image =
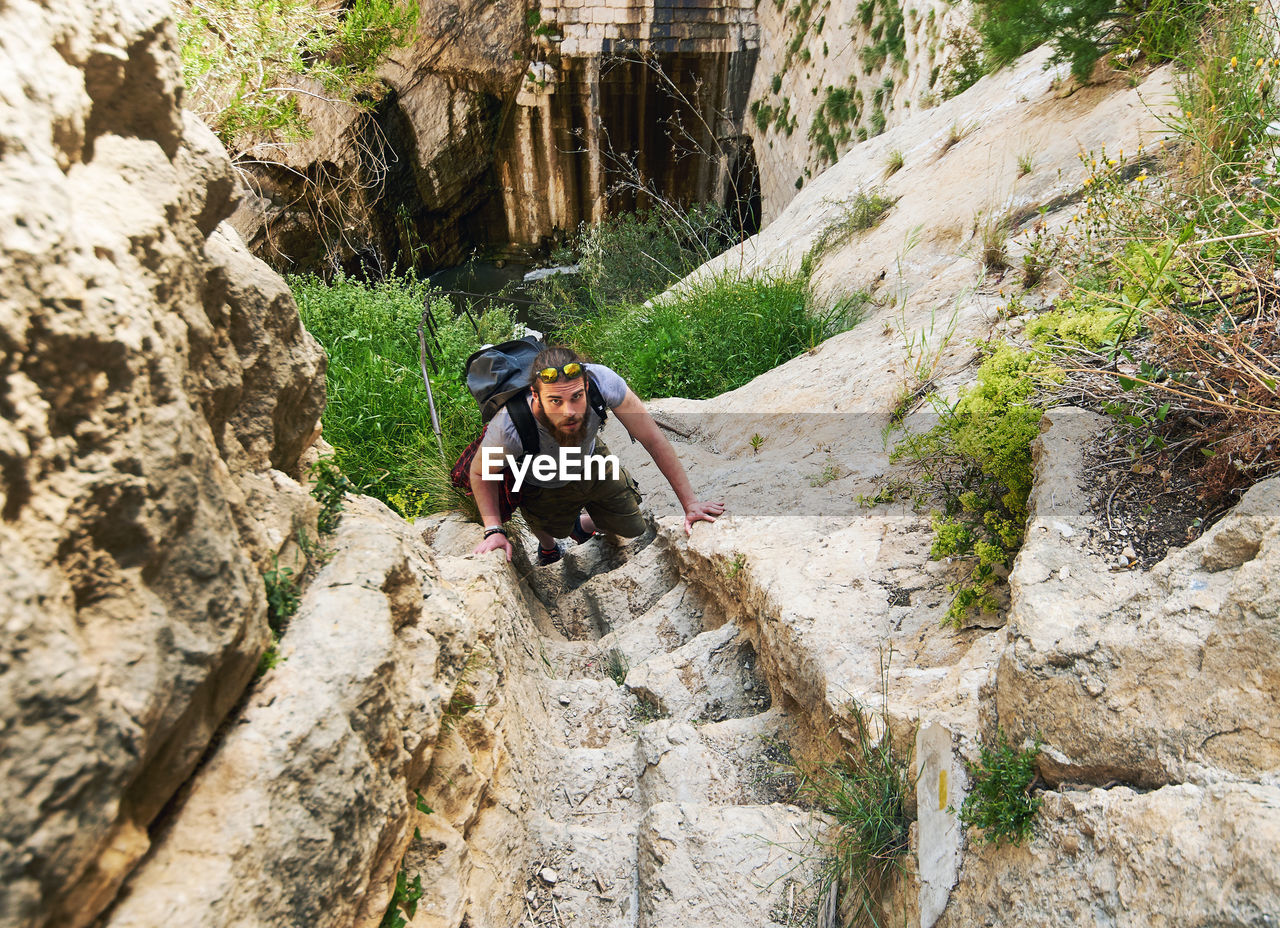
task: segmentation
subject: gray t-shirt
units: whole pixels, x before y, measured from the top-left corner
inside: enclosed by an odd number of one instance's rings
[[[503,407],[488,424],[480,450],[481,455],[485,447],[494,448],[519,460],[524,454],[523,444],[508,411]],[[622,403],[626,397],[628,389],[626,382],[615,372],[606,366],[597,364],[585,364],[589,376],[596,385],[607,407],[612,410]],[[588,404],[584,437],[579,449],[583,455],[591,454],[595,447],[596,437],[603,424],[601,418]],[[539,453],[559,460],[560,446],[545,425],[535,418],[539,432]],[[525,483],[550,488],[563,486],[567,481],[558,474],[550,480],[538,480],[530,469],[525,478]]]

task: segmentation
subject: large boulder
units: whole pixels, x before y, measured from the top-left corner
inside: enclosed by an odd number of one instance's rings
[[[1273,925],[1280,906],[1280,870],[1274,850],[1280,838],[1280,791],[1274,787],[1220,784],[1204,788],[1185,784],[1143,793],[1124,787],[1047,794],[1034,837],[1025,847],[985,845],[971,849],[949,907],[937,924],[942,928],[984,925],[1106,925],[1118,928],[1160,928],[1188,925],[1209,925],[1233,928]]]
[[[1026,541],[1011,577],[1014,594],[1010,622],[1011,644],[1000,661],[996,695],[999,720],[1017,739],[1039,733],[1046,743],[1039,766],[1050,782],[1127,783],[1142,787],[1223,779],[1264,780],[1280,774],[1280,722],[1274,696],[1280,689],[1280,670],[1273,658],[1280,646],[1280,584],[1280,480],[1268,480],[1250,489],[1232,511],[1185,550],[1173,553],[1149,572],[1117,572],[1084,544],[1092,518],[1079,485],[1082,451],[1106,420],[1079,410],[1051,410],[1044,418],[1042,435],[1033,448],[1036,477]]]
[[[196,765],[217,727],[241,695],[268,640],[261,568],[275,552],[270,545],[308,523],[312,504],[299,490],[270,512],[248,510],[256,486],[291,481],[323,405],[323,353],[302,329],[285,285],[248,254],[221,220],[231,211],[234,183],[227,155],[202,125],[182,115],[179,61],[167,6],[156,2],[53,1],[0,7],[0,365],[0,581],[6,604],[0,658],[0,907],[5,925],[83,925],[94,917],[149,845],[148,826]]]
[[[475,634],[458,595],[436,584],[433,559],[412,529],[379,502],[351,502],[332,543],[332,556],[307,590],[280,644],[281,663],[255,687],[237,719],[185,792],[145,863],[129,882],[105,924],[118,928],[176,923],[233,926],[301,924],[344,926],[378,921],[398,862],[413,833],[414,789],[423,785],[443,715]]]

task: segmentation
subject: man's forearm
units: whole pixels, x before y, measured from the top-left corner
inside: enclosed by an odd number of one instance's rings
[[[652,437],[642,443],[659,469],[671,486],[682,508],[686,508],[697,499],[685,470],[669,441],[655,429]]]
[[[498,502],[498,482],[483,479],[480,465],[482,454],[478,452],[472,462],[470,470],[470,483],[481,519],[485,526],[495,526],[501,524],[500,514]]]

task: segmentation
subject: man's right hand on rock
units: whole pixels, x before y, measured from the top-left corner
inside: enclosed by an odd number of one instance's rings
[[[503,534],[497,532],[482,540],[473,550],[472,554],[484,554],[494,550],[503,549],[506,555],[506,561],[511,562],[513,554],[513,549],[509,539]]]

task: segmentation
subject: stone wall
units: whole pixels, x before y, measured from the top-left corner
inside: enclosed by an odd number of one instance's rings
[[[230,211],[233,180],[226,153],[203,125],[184,117],[174,30],[165,9],[154,3],[61,2],[6,4],[0,11],[0,280],[5,296],[0,327],[0,582],[6,607],[0,653],[0,919],[6,926],[83,925],[94,917],[150,844],[149,826],[194,767],[251,678],[268,636],[261,572],[301,529],[314,530],[313,502],[296,481],[299,456],[316,434],[323,397],[324,355],[301,327],[289,291],[221,221]]]
[[[972,10],[968,2],[953,4],[940,0],[835,0],[788,3],[764,0],[757,6],[761,32],[761,55],[750,90],[751,104],[743,129],[752,136],[759,166],[764,222],[772,221],[803,186],[825,170],[854,145],[908,119],[913,112],[934,106],[941,100],[948,69],[956,53],[953,36],[968,23]]]

